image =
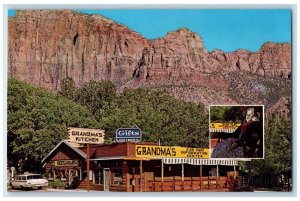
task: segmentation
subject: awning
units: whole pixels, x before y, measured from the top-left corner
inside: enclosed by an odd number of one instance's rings
[[[164,164],[183,164],[187,163],[187,158],[164,158],[162,159]]]
[[[233,166],[237,166],[238,164],[238,160],[226,159],[200,159],[182,158],[163,158],[163,163],[166,164],[182,164],[199,165],[218,165]]]
[[[148,157],[125,157],[124,160],[132,160],[145,161],[150,161],[150,158]]]

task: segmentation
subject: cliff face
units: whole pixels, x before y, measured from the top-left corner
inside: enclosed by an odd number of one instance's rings
[[[40,85],[52,90],[58,89],[62,79],[68,76],[72,77],[75,81],[77,85],[82,85],[83,83],[92,79],[97,80],[108,79],[118,82],[124,82],[131,77],[142,54],[144,47],[148,43],[140,35],[131,31],[127,28],[100,16],[90,16],[76,13],[69,11],[18,11],[17,16],[9,21],[9,62],[9,75],[34,84]]]
[[[250,52],[246,50],[239,50],[230,53],[226,53],[220,50],[215,50],[210,53],[205,49],[204,44],[200,36],[184,28],[168,33],[165,37],[153,40],[147,40],[138,33],[134,32],[122,25],[98,15],[87,15],[69,11],[18,11],[16,16],[9,19],[8,44],[8,69],[9,77],[13,77],[33,84],[42,86],[51,90],[58,90],[60,86],[60,81],[66,77],[72,77],[78,87],[88,80],[104,80],[108,79],[118,84],[120,91],[125,87],[141,87],[166,88],[177,97],[184,99],[207,104],[218,103],[238,103],[242,101],[235,99],[235,95],[230,93],[230,89],[236,81],[231,74],[237,72],[249,74],[267,79],[279,79],[289,83],[291,68],[291,46],[286,43],[265,43],[258,52]]]

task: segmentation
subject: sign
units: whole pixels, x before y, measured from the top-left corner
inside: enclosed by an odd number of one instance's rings
[[[240,123],[228,122],[226,123],[210,123],[210,128],[217,129],[236,129],[242,124]]]
[[[140,128],[136,127],[132,128],[120,128],[116,130],[116,141],[119,142],[133,141],[134,142],[140,142],[142,138],[142,133]]]
[[[54,166],[78,166],[78,160],[57,160],[59,161],[54,161]]]
[[[69,135],[68,141],[71,142],[75,142],[81,144],[103,144],[104,142],[104,137],[105,135],[104,130],[97,129],[79,128],[68,128],[68,137]]]
[[[206,149],[202,148],[191,148],[187,147],[169,146],[163,146],[143,145],[136,145],[135,148],[135,156],[138,157],[147,157],[155,159],[156,158],[209,158],[210,154],[209,155],[209,150],[207,147]]]

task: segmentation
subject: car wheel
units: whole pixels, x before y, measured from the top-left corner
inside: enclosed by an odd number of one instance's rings
[[[24,191],[28,190],[30,188],[22,186],[21,185],[21,190]]]

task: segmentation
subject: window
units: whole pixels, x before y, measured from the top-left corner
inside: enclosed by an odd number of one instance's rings
[[[217,176],[217,168],[211,168],[211,171],[209,171],[209,176]]]
[[[219,168],[219,176],[223,176],[226,177],[227,175],[227,169],[223,168]]]
[[[114,184],[117,185],[121,185],[122,183],[122,169],[121,168],[118,168],[114,169]]]
[[[93,173],[91,169],[89,172],[89,180],[92,181],[93,179]],[[83,178],[86,182],[87,178],[87,172],[85,169],[83,172]]]
[[[96,170],[95,171],[95,184],[103,184],[103,168],[101,168]]]
[[[40,175],[31,175],[27,177],[28,181],[30,179],[42,179],[42,176]]]

